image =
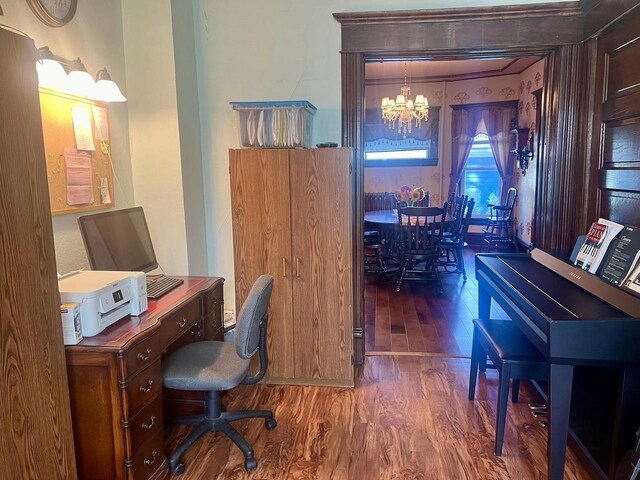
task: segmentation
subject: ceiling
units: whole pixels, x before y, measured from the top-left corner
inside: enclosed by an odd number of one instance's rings
[[[389,84],[402,83],[404,76],[404,68],[406,62],[407,74],[407,81],[412,82],[431,82],[447,80],[457,80],[514,74],[519,74],[542,57],[524,57],[522,58],[493,58],[466,60],[448,60],[444,61],[418,60],[392,60],[376,61],[365,64],[365,82],[370,85],[379,84]]]

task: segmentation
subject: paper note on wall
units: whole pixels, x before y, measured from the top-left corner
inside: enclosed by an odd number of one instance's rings
[[[66,169],[67,201],[68,205],[73,205],[90,204],[94,202],[93,195],[92,166],[91,155],[89,152],[79,151],[75,149],[67,148],[64,151]]]
[[[95,150],[93,139],[89,108],[83,107],[72,107],[72,114],[76,143],[76,147],[78,150],[93,151]]]
[[[107,109],[104,107],[96,105],[93,105],[93,114],[95,126],[95,138],[102,141],[109,141],[110,136],[109,131],[109,126],[108,122]]]

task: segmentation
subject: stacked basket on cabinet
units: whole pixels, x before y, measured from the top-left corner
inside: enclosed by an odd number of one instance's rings
[[[311,147],[312,120],[317,108],[307,101],[277,101],[272,102],[231,102],[232,107],[239,112],[239,125],[241,145],[245,147],[278,148]]]

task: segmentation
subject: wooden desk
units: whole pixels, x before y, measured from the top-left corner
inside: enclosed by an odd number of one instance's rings
[[[162,388],[161,365],[162,357],[182,346],[200,340],[223,340],[223,278],[184,277],[185,283],[156,300],[149,299],[149,310],[138,317],[126,317],[95,336],[86,338],[78,345],[65,347],[78,475],[80,479],[95,480],[109,480],[120,479],[135,480],[164,478],[168,476],[168,466],[164,446],[164,412],[168,415],[182,415],[204,412],[204,392],[177,392]]]

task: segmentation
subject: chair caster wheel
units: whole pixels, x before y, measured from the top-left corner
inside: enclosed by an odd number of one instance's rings
[[[275,419],[271,418],[272,419],[265,419],[265,426],[267,430],[273,430],[277,425],[277,423]]]
[[[183,463],[178,463],[175,467],[171,468],[171,473],[175,475],[180,475],[184,473],[185,468]]]
[[[255,458],[245,459],[245,469],[248,471],[256,469],[257,465],[257,462]]]

